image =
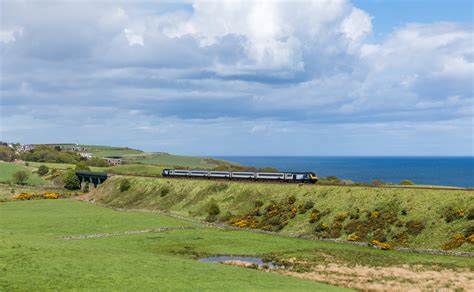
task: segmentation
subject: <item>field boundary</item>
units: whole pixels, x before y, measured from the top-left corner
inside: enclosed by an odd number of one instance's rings
[[[146,233],[154,233],[166,231],[176,230],[195,229],[194,227],[190,226],[180,226],[178,227],[171,227],[155,228],[140,230],[135,230],[119,232],[108,233],[98,234],[85,235],[69,236],[65,236],[59,237],[62,239],[69,240],[94,238],[107,237],[125,235],[141,234]]]

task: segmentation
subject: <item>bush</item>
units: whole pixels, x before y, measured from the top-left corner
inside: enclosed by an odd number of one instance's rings
[[[419,235],[425,227],[425,225],[423,222],[416,220],[409,220],[405,225],[405,226],[407,229],[407,233],[413,235]]]
[[[398,184],[401,185],[415,185],[415,183],[410,180],[403,180]]]
[[[38,175],[42,176],[46,175],[49,171],[49,168],[45,165],[41,165],[38,169],[37,174],[38,172]]]
[[[29,177],[29,174],[25,171],[18,171],[13,174],[13,182],[16,184],[22,185],[26,184],[27,181]]]
[[[81,184],[79,179],[76,175],[74,170],[70,169],[65,173],[65,174],[63,178],[64,186],[67,189],[72,190],[76,190],[80,189],[80,184]]]
[[[217,204],[213,202],[208,208],[208,215],[214,215],[214,216],[219,214],[220,212],[220,210]]]
[[[289,198],[288,196],[287,202],[290,206],[291,205],[295,203],[296,201],[296,197],[294,196],[290,196]]]
[[[311,201],[307,201],[303,204],[305,205],[303,206],[305,210],[308,210],[313,208],[314,207],[314,203]]]
[[[377,180],[373,180],[371,183],[371,185],[376,186],[380,186],[385,184],[383,181],[379,180],[375,179]]]
[[[82,161],[78,163],[77,162],[75,169],[77,171],[88,171],[90,172],[91,170],[89,166],[88,166],[86,162]]]
[[[163,186],[160,190],[160,197],[163,197],[167,195],[168,193],[169,195],[170,189],[168,186]]]
[[[446,209],[445,210],[443,215],[444,217],[446,222],[449,223],[455,220],[463,218],[465,214],[465,212],[463,209],[459,208],[456,208],[450,207]]]
[[[467,215],[467,219],[470,220],[474,220],[474,208],[473,208],[469,210]]]
[[[465,236],[462,234],[455,234],[449,241],[445,243],[442,247],[444,250],[448,250],[452,249],[457,248],[463,245],[466,240]]]
[[[129,189],[131,186],[131,184],[129,180],[128,179],[125,179],[121,180],[119,188],[121,193],[122,192],[129,190]]]

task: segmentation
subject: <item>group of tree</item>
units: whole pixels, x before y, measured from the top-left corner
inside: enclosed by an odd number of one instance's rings
[[[15,151],[7,145],[1,144],[0,147],[0,161],[4,161],[8,162],[13,161],[16,157]]]
[[[108,162],[103,159],[95,157],[89,158],[81,157],[77,152],[71,152],[61,151],[61,148],[58,146],[53,147],[46,145],[37,145],[35,149],[21,154],[19,156],[22,160],[29,161],[38,162],[55,163],[59,163],[76,164],[82,162],[86,165],[90,166],[103,167],[108,166]],[[0,161],[2,156],[2,151],[0,148]]]

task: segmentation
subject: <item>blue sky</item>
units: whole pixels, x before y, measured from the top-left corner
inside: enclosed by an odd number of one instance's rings
[[[294,2],[263,1],[173,2],[152,1],[2,1],[0,20],[0,140],[27,143],[66,142],[128,146],[146,150],[195,155],[425,155],[433,156],[473,155],[474,59],[472,1],[441,1],[319,0]]]

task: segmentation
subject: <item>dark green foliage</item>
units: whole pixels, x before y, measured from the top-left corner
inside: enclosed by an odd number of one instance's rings
[[[62,152],[57,150],[52,147],[47,146],[43,145],[38,145],[34,150],[24,153],[21,156],[22,159],[28,161],[42,162],[61,163],[65,163],[74,164],[80,161],[80,157],[77,153],[67,152]]]
[[[211,215],[218,215],[220,212],[220,210],[217,204],[213,202],[213,204],[212,202],[208,208],[208,214]]]
[[[307,210],[312,209],[314,205],[315,204],[311,201],[306,201],[304,204],[304,209]]]
[[[295,196],[291,196],[289,197],[288,197],[287,201],[289,205],[291,205],[295,203],[296,202],[296,198]]]
[[[129,190],[131,186],[130,180],[128,179],[125,179],[121,180],[119,187],[121,193],[122,192]]]
[[[42,176],[46,175],[49,171],[49,168],[45,165],[41,165],[38,169],[38,175]]]
[[[89,166],[102,167],[107,167],[108,165],[107,161],[104,159],[99,158],[95,157],[93,157],[88,159],[84,162]]]
[[[91,170],[89,166],[88,166],[86,162],[82,161],[78,163],[77,162],[75,169],[77,171],[88,171],[90,172]]]
[[[13,182],[16,184],[22,185],[26,184],[27,181],[29,177],[29,174],[25,171],[18,171],[13,174]]]
[[[422,232],[425,227],[425,225],[422,221],[416,220],[409,220],[405,225],[407,233],[413,235],[418,235]]]
[[[470,209],[467,213],[467,219],[470,220],[474,220],[474,208]]]
[[[5,145],[0,145],[0,161],[4,161],[9,162],[14,160],[16,156],[14,150],[9,147]]]
[[[402,209],[401,214],[401,215],[406,216],[408,212],[407,211],[406,209]]]
[[[63,179],[64,186],[66,189],[73,190],[79,190],[80,188],[80,181],[78,177],[76,175],[74,170],[70,169],[65,172]]]
[[[415,185],[415,183],[409,180],[403,180],[398,184],[401,185]]]
[[[86,182],[84,185],[83,192],[88,193],[90,189],[90,185],[89,182]]]
[[[474,225],[472,225],[468,226],[465,230],[465,234],[464,232],[466,238],[474,234]]]
[[[170,193],[170,188],[167,186],[163,186],[160,190],[160,197],[165,197],[166,195]]]

